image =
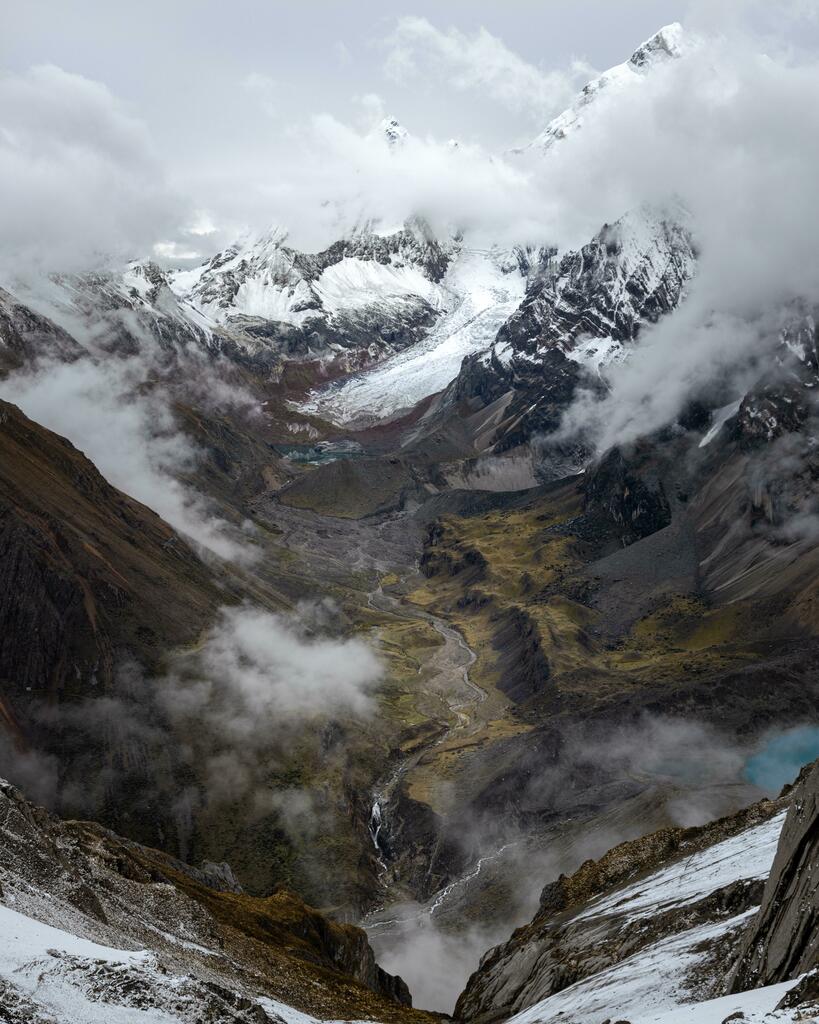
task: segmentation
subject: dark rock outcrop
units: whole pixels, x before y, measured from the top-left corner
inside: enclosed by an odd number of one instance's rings
[[[533,355],[542,348],[558,346],[568,352],[584,339],[609,339],[618,344],[633,342],[641,328],[677,306],[696,265],[696,253],[691,235],[681,222],[663,211],[645,207],[634,211],[613,224],[607,225],[585,246],[564,256],[557,267],[548,267],[530,286],[520,307],[499,331],[498,343],[509,342],[517,352]]]
[[[651,464],[651,451],[625,453],[619,448],[613,448],[595,465],[589,470],[584,487],[585,492],[584,509],[587,514],[600,516],[613,526],[623,546],[647,537],[669,525],[671,521],[671,507],[665,492],[662,477]]]
[[[732,991],[740,991],[790,980],[819,966],[819,762],[815,762],[792,792],[791,804],[782,832],[775,860],[766,886],[760,911],[748,931],[733,980]]]

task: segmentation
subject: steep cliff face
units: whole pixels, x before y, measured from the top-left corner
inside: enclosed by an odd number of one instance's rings
[[[13,718],[24,722],[28,705],[41,699],[65,700],[110,685],[114,651],[151,661],[169,644],[193,639],[221,600],[213,575],[180,537],[152,511],[110,486],[88,459],[69,442],[28,419],[13,405],[0,401],[0,560],[4,584],[0,605],[0,648],[3,666],[2,695]]]
[[[266,1021],[301,1020],[296,1010],[317,1015],[400,1022],[423,1021],[426,1015],[413,1013],[406,984],[378,968],[364,933],[353,926],[334,923],[284,889],[263,900],[244,895],[226,865],[205,864],[198,869],[86,822],[63,822],[27,801],[17,789],[0,780],[0,1017],[11,1022],[69,1020],[108,1021],[118,1014],[153,1012],[165,1020],[186,1024],[207,1020],[262,1024]]]
[[[0,288],[0,371],[15,369],[38,358],[52,358],[67,361],[78,358],[83,352],[82,347],[69,333],[52,321],[29,308],[4,289]]]
[[[775,858],[758,913],[748,930],[744,940],[732,987],[735,992],[794,979],[819,966],[819,762],[806,771],[794,790]]]
[[[498,332],[497,344],[501,353],[507,345],[515,354],[534,356],[545,348],[558,347],[582,362],[598,367],[621,355],[625,345],[634,341],[645,324],[654,322],[677,306],[696,267],[696,251],[683,209],[640,207],[610,225],[605,225],[595,237],[578,251],[566,253],[555,268],[548,264],[529,287],[523,303]]]
[[[530,924],[518,929],[508,942],[487,952],[458,1002],[455,1016],[469,1022],[500,1021],[516,1013],[526,1019],[573,1024],[640,1017],[723,993],[726,960],[737,945],[749,912],[758,905],[764,880],[773,858],[783,814],[782,803],[765,802],[701,828],[667,829],[617,846],[598,861],[587,861],[572,876],[563,876],[543,888],[540,908]]]

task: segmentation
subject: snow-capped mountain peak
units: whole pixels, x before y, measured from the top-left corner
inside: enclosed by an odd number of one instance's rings
[[[385,117],[378,126],[378,134],[383,135],[386,139],[389,145],[395,146],[404,142],[409,134],[396,118],[392,117]]]
[[[517,154],[533,150],[545,153],[556,143],[580,128],[590,105],[597,102],[601,95],[608,95],[626,88],[669,60],[679,58],[684,50],[685,37],[683,27],[677,22],[665,26],[638,47],[628,60],[605,71],[585,85],[573,104],[560,114],[553,118],[542,132],[526,146],[513,152]]]
[[[684,48],[685,35],[682,25],[677,21],[665,26],[638,47],[634,52],[627,63],[636,70],[647,71],[653,66],[670,58],[675,58],[681,56]]]

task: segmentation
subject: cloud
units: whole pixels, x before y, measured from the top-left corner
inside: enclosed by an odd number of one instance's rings
[[[40,364],[36,369],[20,371],[0,381],[0,396],[18,405],[32,419],[72,441],[74,445],[85,453],[110,483],[152,508],[178,531],[223,558],[245,561],[254,559],[254,548],[232,526],[212,513],[204,496],[177,478],[195,468],[198,453],[192,442],[179,430],[172,413],[170,394],[162,387],[144,387],[151,375],[149,364],[139,358],[98,362],[85,358],[72,363]],[[229,401],[235,396],[230,391],[221,397]],[[195,387],[200,386],[194,373],[191,378]],[[211,400],[220,399],[218,388]]]
[[[659,67],[624,90],[612,92],[588,109],[582,129],[552,148],[542,170],[541,185],[548,200],[554,240],[561,246],[581,244],[602,224],[647,201],[661,205],[673,200],[687,208],[699,255],[698,268],[681,309],[643,332],[633,358],[607,371],[611,392],[600,404],[584,395],[568,416],[567,427],[592,426],[600,450],[651,431],[675,418],[688,398],[714,377],[727,377],[739,395],[749,383],[749,368],[768,353],[793,306],[803,300],[809,303],[819,294],[819,181],[813,172],[819,153],[819,62],[791,63],[758,54],[753,41],[741,37],[698,39],[683,57]]]
[[[543,117],[545,113],[555,113],[568,103],[580,83],[594,74],[593,68],[582,62],[575,62],[569,71],[545,71],[526,61],[483,27],[470,36],[454,27],[442,32],[424,17],[400,17],[395,29],[384,42],[388,49],[385,66],[388,75],[398,80],[432,74],[456,89],[477,92],[506,107],[527,112],[533,117]]]
[[[155,240],[186,218],[186,200],[168,187],[147,130],[104,85],[48,64],[23,72],[0,75],[0,193],[5,198],[0,207],[0,269],[18,270],[22,264],[31,262],[47,270],[68,270],[85,266],[103,254],[147,252]]]
[[[369,694],[382,675],[381,663],[371,647],[362,640],[311,635],[304,627],[302,616],[280,617],[253,606],[224,609],[194,661],[194,702],[197,708],[210,705],[210,699],[201,700],[197,688],[204,686],[230,694],[230,705],[226,715],[219,711],[219,729],[222,735],[243,745],[260,739],[267,742],[271,721],[319,714],[328,715],[343,711],[357,715],[367,715],[372,708]],[[166,706],[172,715],[183,689],[180,685]]]
[[[456,230],[470,231],[477,240],[514,242],[540,235],[547,226],[538,220],[537,186],[523,168],[495,158],[480,147],[463,143],[456,149],[448,143],[410,133],[399,148],[392,146],[370,125],[361,131],[328,114],[320,114],[292,135],[290,148],[280,161],[278,178],[251,188],[251,203],[256,204],[262,193],[270,211],[275,211],[274,220],[291,225],[292,244],[308,250],[323,247],[357,224],[373,222],[388,230],[397,228],[410,216],[421,215],[444,237]],[[366,104],[375,114],[384,111],[377,97],[367,97]]]
[[[352,63],[353,59],[352,53],[346,43],[342,40],[336,40],[332,47],[336,60],[340,66],[344,67],[348,66]]]
[[[372,695],[384,676],[380,655],[362,638],[330,634],[313,626],[332,610],[327,603],[317,617],[309,607],[277,615],[252,604],[223,608],[195,650],[172,653],[167,674],[147,677],[140,665],[128,660],[118,666],[111,693],[73,702],[33,705],[30,712],[44,734],[59,739],[60,758],[39,750],[18,750],[0,735],[0,772],[35,798],[67,813],[100,814],[103,807],[125,799],[126,814],[163,815],[162,828],[167,824],[169,808],[176,823],[178,851],[183,858],[198,815],[214,808],[230,808],[240,825],[272,815],[295,840],[334,828],[336,809],[327,805],[325,793],[282,784],[276,773],[294,764],[294,757],[311,759],[311,745],[320,746],[327,721],[367,720],[374,710]]]

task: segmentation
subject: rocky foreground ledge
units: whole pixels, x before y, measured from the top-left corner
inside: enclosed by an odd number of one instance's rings
[[[91,822],[63,821],[27,801],[16,788],[0,780],[0,1019],[6,1024],[109,1024],[113,1021],[186,1024],[264,1024],[267,1020],[309,1024],[311,1017],[379,1020],[399,1024],[422,1024],[432,1018],[412,1010],[408,989],[401,979],[387,974],[377,964],[363,930],[331,921],[283,889],[264,899],[245,895],[227,865],[193,867],[160,852],[126,840]]]
[[[316,1024],[317,1020],[373,1020],[393,1024],[429,1024],[437,1018],[412,1009],[405,983],[379,969],[362,930],[330,921],[287,890],[262,899],[245,895],[227,865],[193,867],[157,851],[126,840],[93,823],[60,820],[26,800],[16,788],[0,780],[0,1019],[6,1024],[105,1024],[120,1020],[148,1024]],[[457,1004],[456,1015],[468,1024],[510,1020],[519,1024],[719,1024],[734,1021],[780,1023],[818,1019],[819,1008],[819,764],[815,762],[782,795],[701,827],[663,830],[621,845],[546,886],[535,919],[485,956]]]
[[[775,801],[764,800],[731,816],[698,828],[666,829],[623,844],[545,887],[536,916],[503,944],[487,952],[456,1005],[458,1019],[485,1024],[513,1019],[518,1024],[720,1024],[725,1020],[810,1020],[819,1010],[819,766],[817,761]]]

